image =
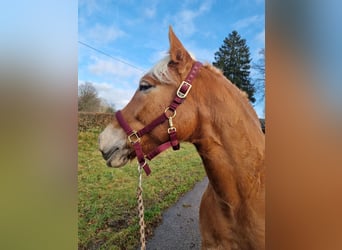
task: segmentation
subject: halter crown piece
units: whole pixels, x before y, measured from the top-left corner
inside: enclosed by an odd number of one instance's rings
[[[125,120],[120,110],[115,113],[116,118],[120,125],[124,130],[128,136],[128,140],[132,145],[135,151],[138,162],[141,168],[143,168],[147,176],[151,173],[150,167],[147,165],[146,159],[151,160],[156,156],[170,147],[174,150],[178,150],[180,148],[179,143],[177,138],[176,129],[173,125],[173,120],[176,115],[176,110],[179,105],[183,103],[189,92],[192,86],[192,81],[193,81],[202,65],[200,62],[195,62],[185,80],[181,83],[171,104],[165,109],[164,113],[143,128],[138,131],[132,129]],[[160,145],[149,153],[145,155],[142,149],[140,142],[140,138],[144,135],[149,133],[156,127],[160,125],[168,119],[169,127],[167,131],[170,140]]]

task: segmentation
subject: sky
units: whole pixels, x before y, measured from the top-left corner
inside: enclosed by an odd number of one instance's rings
[[[129,101],[138,87],[139,79],[157,62],[166,55],[169,48],[168,33],[168,26],[172,26],[175,33],[188,51],[192,53],[198,61],[213,63],[214,55],[223,43],[224,39],[234,30],[238,31],[241,37],[245,39],[250,50],[252,60],[252,64],[257,62],[260,57],[259,51],[265,47],[265,5],[264,0],[186,0],[180,1],[172,0],[116,0],[112,1],[80,0],[78,8],[78,83],[91,82],[97,90],[99,96],[119,109],[123,108]],[[259,100],[254,105],[259,117],[264,117],[264,100]],[[257,77],[256,72],[252,69],[250,77]],[[259,93],[256,96],[258,100]]]

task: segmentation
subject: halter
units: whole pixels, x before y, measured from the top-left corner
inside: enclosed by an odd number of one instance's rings
[[[176,115],[176,110],[179,105],[183,103],[189,92],[192,86],[192,82],[196,76],[199,70],[202,65],[200,62],[195,62],[185,80],[181,83],[171,104],[165,109],[164,113],[143,128],[138,131],[132,129],[129,125],[125,120],[120,110],[115,113],[116,118],[120,125],[124,130],[128,136],[128,140],[132,145],[135,151],[138,162],[141,168],[143,168],[147,176],[151,173],[150,168],[145,159],[152,160],[156,156],[170,147],[174,150],[178,150],[180,148],[179,143],[177,138],[176,129],[173,124],[173,120]],[[145,155],[142,149],[140,142],[142,136],[149,133],[156,127],[160,125],[168,119],[169,127],[167,131],[170,140],[160,145],[149,153]]]

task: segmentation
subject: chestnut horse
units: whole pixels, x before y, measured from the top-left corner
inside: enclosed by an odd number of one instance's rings
[[[184,79],[186,79],[195,62],[176,36],[170,26],[169,33],[170,48],[169,55],[156,64],[150,71],[141,78],[139,87],[131,100],[124,109],[120,112],[120,116],[129,127],[139,130],[152,122],[158,115],[169,112],[166,117],[174,117],[172,125],[177,129],[178,140],[193,143],[202,159],[209,181],[208,187],[203,195],[200,207],[200,229],[202,241],[202,249],[243,249],[265,249],[265,195],[264,136],[256,113],[250,104],[246,95],[228,80],[224,76],[219,70],[209,64],[201,66],[193,79],[191,90],[187,90],[186,100],[177,109],[177,116],[168,106],[175,98],[177,90]],[[135,132],[127,138],[127,128],[119,121],[118,116],[99,136],[99,147],[109,167],[121,167],[136,156],[135,149],[130,142],[139,140],[142,152],[148,152],[169,140],[168,129],[170,124],[163,122],[141,137]]]

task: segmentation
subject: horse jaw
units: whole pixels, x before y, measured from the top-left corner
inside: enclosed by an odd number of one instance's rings
[[[130,155],[132,151],[127,144],[127,136],[121,128],[116,128],[110,123],[105,129],[99,136],[98,142],[99,144],[99,149],[101,152],[103,157],[106,161],[107,166],[116,168],[124,166],[130,159]]]

